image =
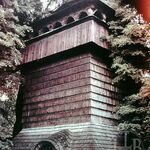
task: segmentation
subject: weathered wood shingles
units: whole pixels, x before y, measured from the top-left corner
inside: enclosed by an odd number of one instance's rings
[[[23,115],[23,123],[25,127],[29,127],[44,126],[62,124],[72,123],[85,122],[89,122],[90,120],[89,113],[90,115],[90,105],[89,96],[90,86],[89,88],[90,80],[90,69],[89,54],[87,55],[80,56],[58,62],[42,67],[32,72],[27,75],[27,83]]]
[[[41,59],[45,57],[50,56],[57,53],[62,52],[81,45],[91,42],[93,42],[100,46],[104,48],[107,48],[107,44],[105,41],[101,41],[100,38],[101,37],[107,37],[108,33],[107,28],[100,25],[98,25],[98,23],[93,20],[88,20],[90,21],[86,21],[80,24],[67,29],[51,36],[49,36],[45,38],[30,44],[27,47],[22,53],[23,53],[23,63],[31,62],[35,60]]]
[[[26,80],[26,84],[23,108],[23,123],[24,127],[34,127],[54,125],[67,124],[86,122],[105,123],[110,123],[117,117],[112,113],[117,102],[117,90],[112,83],[110,71],[107,67],[101,60],[96,58],[90,53],[86,53],[81,55],[80,55],[46,65],[25,74]]]
[[[115,107],[117,106],[119,98],[119,92],[117,87],[113,85],[111,72],[107,63],[103,62],[103,59],[98,57],[92,56],[91,55],[90,62],[90,79],[91,97],[91,122],[98,123],[107,124],[111,125],[115,124],[115,121],[117,118],[116,114],[114,113],[115,111]]]

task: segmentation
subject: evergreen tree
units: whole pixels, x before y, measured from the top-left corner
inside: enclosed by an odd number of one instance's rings
[[[25,35],[25,31],[29,31],[30,29],[28,26],[24,25],[20,25],[18,24],[19,20],[18,19],[14,14],[14,10],[9,7],[13,5],[6,5],[6,2],[1,4],[5,4],[4,6],[0,5],[0,134],[0,148],[1,150],[6,149],[4,150],[10,149],[13,130],[13,128],[15,121],[15,107],[17,95],[20,83],[20,73],[17,67],[21,62],[21,56],[20,49],[21,49],[25,46],[23,41],[22,39]],[[8,6],[9,8],[6,7]]]
[[[150,54],[148,45],[150,40],[150,25],[143,21],[142,17],[137,14],[136,10],[127,6],[123,7],[123,6],[116,10],[116,19],[110,23],[110,29],[112,32],[111,40],[112,46],[112,54],[111,56],[113,60],[112,68],[115,72],[116,76],[113,81],[117,83],[124,88],[123,91],[127,91],[123,94],[125,95],[124,99],[120,102],[120,106],[117,112],[119,116],[120,122],[119,126],[121,130],[135,131],[141,135],[147,147],[150,146],[150,80],[150,76],[148,63]],[[20,49],[24,47],[23,38],[27,32],[32,30],[26,25],[30,25],[33,21],[44,16],[42,15],[49,14],[49,7],[53,2],[57,2],[60,0],[48,0],[48,6],[43,10],[42,4],[40,0],[13,0],[13,3],[9,3],[5,0],[1,4],[5,6],[10,6],[8,8],[0,7],[0,77],[1,75],[0,82],[0,132],[1,132],[0,139],[0,149],[10,149],[12,136],[13,127],[15,122],[15,109],[16,99],[20,83],[20,73],[16,66],[20,65],[21,59]],[[67,1],[62,0],[62,4]],[[9,8],[13,7],[13,9]]]
[[[31,24],[35,19],[39,19],[42,18],[43,14],[43,5],[41,1],[39,0],[13,0],[13,8],[15,11],[15,15],[17,15],[19,19],[20,24]]]
[[[116,11],[116,17],[114,21],[110,22],[110,29],[112,34],[110,38],[111,40],[111,49],[112,53],[111,56],[113,60],[112,67],[115,73],[114,82],[120,86],[121,86],[124,93],[124,98],[120,101],[120,105],[118,109],[117,113],[119,117],[119,126],[120,130],[135,132],[140,135],[146,147],[150,147],[150,77],[148,60],[150,56],[150,50],[148,44],[150,40],[150,25],[143,20],[142,16],[137,14],[137,11],[133,8],[129,7],[129,5],[124,6],[120,6]]]

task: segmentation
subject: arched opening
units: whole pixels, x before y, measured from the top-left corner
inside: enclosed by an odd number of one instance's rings
[[[45,33],[49,31],[49,28],[47,27],[43,27],[42,30],[43,33]]]
[[[51,143],[47,141],[43,141],[39,143],[35,146],[34,150],[56,150],[55,146]]]
[[[70,18],[69,16],[66,22],[67,24],[71,23],[75,21],[74,18],[70,16]]]
[[[79,19],[81,19],[89,15],[85,12],[81,12],[79,16]]]
[[[99,10],[95,12],[94,15],[95,16],[99,18],[101,20],[103,20],[103,16],[101,12]]]
[[[62,26],[61,22],[56,22],[54,26],[54,29],[58,28]]]

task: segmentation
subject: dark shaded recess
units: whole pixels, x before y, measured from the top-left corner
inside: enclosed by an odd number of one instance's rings
[[[124,76],[124,80],[122,82],[118,83],[117,82],[117,86],[123,91],[123,97],[134,94],[135,93],[139,92],[139,88],[141,85],[141,83],[135,83],[135,81],[133,81],[131,77],[126,76],[125,78]]]
[[[87,13],[83,11],[83,12],[80,13],[79,18],[80,19],[84,18],[85,17],[89,15]]]
[[[34,30],[33,35],[35,37],[39,35],[39,31],[38,30]]]
[[[103,19],[102,13],[99,11],[97,11],[93,14],[101,20]]]
[[[105,60],[105,63],[110,65],[111,63],[111,59],[108,57],[110,53],[111,52],[107,49],[105,49],[101,47],[101,48],[96,44],[92,42],[79,46],[75,47],[77,48],[70,49],[66,51],[60,52],[56,54],[50,55],[52,56],[48,56],[44,58],[37,60],[24,64],[23,64],[20,66],[19,67],[20,70],[21,68],[22,74],[30,73],[28,71],[32,70],[33,69],[39,68],[41,66],[46,65],[50,63],[56,62],[58,61],[67,59],[73,56],[77,56],[85,53],[89,53],[89,52],[94,55],[97,56],[103,60]]]
[[[45,33],[49,31],[49,28],[47,27],[43,27],[42,30],[43,33]]]
[[[16,136],[22,129],[22,116],[23,102],[23,96],[24,92],[23,88],[24,90],[23,86],[20,86],[20,87],[17,99],[16,104],[16,121],[14,126],[13,135],[14,136]]]
[[[142,114],[136,113],[138,112],[135,112],[121,116],[120,117],[120,122],[119,120],[120,123],[125,122],[129,122],[130,119],[130,123],[131,122],[135,124],[142,124],[144,117],[143,119],[144,115],[143,117],[144,113]],[[135,116],[136,116],[136,117],[135,118]]]
[[[55,149],[54,145],[47,141],[43,141],[39,143],[39,145],[38,143],[34,149],[35,150],[56,150],[56,147]]]
[[[133,55],[132,57],[131,53],[128,52],[128,53],[125,51],[124,53],[122,50],[122,55],[124,55],[124,59],[126,60],[132,64],[136,67],[139,68],[147,68],[148,66],[148,60],[146,63],[145,58],[146,57],[144,57],[141,55],[135,55],[137,56]],[[144,54],[146,51],[148,57],[148,53],[147,53],[149,49],[144,47],[144,46],[140,44],[135,44],[137,45],[133,44],[128,44],[130,45],[126,45],[121,48],[121,50],[124,49],[124,50],[128,50],[131,52],[142,51]]]
[[[54,29],[61,27],[63,25],[59,22],[56,22],[54,26]]]
[[[30,34],[26,32],[25,35],[24,39],[27,40],[30,38]]]
[[[70,16],[70,18],[69,16],[66,23],[68,24],[74,22],[76,20],[74,18]]]

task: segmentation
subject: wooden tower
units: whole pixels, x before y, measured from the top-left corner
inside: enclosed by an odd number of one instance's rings
[[[117,117],[114,111],[119,99],[120,95],[117,88],[112,84],[112,76],[109,68],[110,64],[109,58],[108,56],[110,52],[108,48],[106,38],[108,35],[108,27],[107,22],[112,19],[114,11],[109,7],[99,0],[74,0],[63,5],[52,15],[41,20],[34,25],[34,37],[27,41],[28,47],[22,52],[23,58],[23,62],[21,67],[25,80],[23,99],[18,99],[23,103],[22,114],[22,123],[23,127],[20,133],[14,138],[14,150],[114,150],[117,143],[117,126],[116,128]]]

